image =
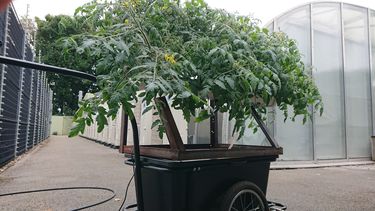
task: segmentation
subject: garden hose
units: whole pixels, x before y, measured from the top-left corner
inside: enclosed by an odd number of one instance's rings
[[[83,190],[102,190],[113,193],[112,194],[112,195],[104,200],[82,207],[76,208],[77,209],[72,209],[72,211],[75,211],[87,209],[107,202],[113,199],[116,195],[114,191],[114,190],[108,188],[98,187],[65,187],[61,188],[57,188],[43,189],[30,190],[26,191],[14,192],[10,193],[0,194],[0,197],[15,195],[19,195],[31,193],[46,192],[54,191],[69,190],[78,190],[76,189]]]

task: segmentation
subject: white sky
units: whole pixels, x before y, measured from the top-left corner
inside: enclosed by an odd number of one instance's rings
[[[231,12],[237,12],[246,15],[251,14],[258,18],[265,24],[271,20],[271,19],[292,8],[315,0],[205,0],[212,7],[225,9]],[[43,17],[48,14],[56,15],[63,14],[72,15],[77,7],[92,0],[14,0],[14,5],[19,16],[24,16],[26,13],[27,4],[30,4],[30,11],[29,13],[31,17]],[[358,5],[375,9],[375,0],[344,0],[344,2]]]

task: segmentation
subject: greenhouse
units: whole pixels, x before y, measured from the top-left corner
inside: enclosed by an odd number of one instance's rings
[[[303,125],[300,118],[293,122],[287,120],[284,124],[284,118],[277,109],[272,111],[270,125],[275,137],[284,148],[284,154],[280,159],[285,160],[313,160],[367,158],[371,157],[371,148],[369,138],[373,135],[374,81],[375,19],[375,11],[367,8],[344,3],[322,2],[303,5],[293,9],[273,19],[266,27],[275,32],[280,31],[284,32],[291,38],[296,40],[306,65],[311,69],[311,74],[322,96],[324,105],[324,112],[321,117],[317,112],[312,120]]]

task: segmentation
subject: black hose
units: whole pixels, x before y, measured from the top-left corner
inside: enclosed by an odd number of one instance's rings
[[[133,138],[134,158],[135,170],[134,174],[136,196],[138,208],[138,211],[144,211],[143,196],[142,179],[141,174],[141,170],[140,151],[140,147],[137,122],[135,118],[134,117],[131,119],[131,123],[133,132]]]
[[[122,202],[121,206],[120,206],[118,211],[122,211],[122,209],[126,201],[129,187],[134,177],[134,172],[133,174],[127,185],[124,198]]]
[[[126,189],[124,198],[121,205],[118,210],[118,211],[122,211],[123,208],[126,201],[129,188],[129,187],[131,183],[134,178],[135,172],[135,168],[134,163],[133,161],[132,166],[133,174],[131,178],[128,182]],[[137,204],[133,205],[129,205],[125,207],[125,209],[134,208],[131,206],[137,207]],[[135,153],[134,152],[134,144],[132,150],[131,154]]]
[[[78,189],[83,190],[102,190],[113,193],[112,194],[112,195],[106,199],[93,204],[92,204],[82,207],[74,209],[72,209],[72,211],[76,211],[90,208],[107,202],[113,199],[116,195],[114,191],[112,189],[100,187],[65,187],[61,188],[57,188],[43,189],[32,190],[16,192],[1,194],[0,193],[0,197],[8,196],[13,195],[18,195],[31,193],[44,192],[54,191],[69,190],[74,190]]]
[[[29,61],[23,60],[18,59],[5,56],[0,56],[0,63],[9,65],[13,65],[21,67],[28,68],[27,70],[35,69],[44,71],[49,72],[71,76],[83,79],[86,79],[91,81],[96,82],[96,76],[92,75],[88,73],[70,69],[55,66],[37,63]]]

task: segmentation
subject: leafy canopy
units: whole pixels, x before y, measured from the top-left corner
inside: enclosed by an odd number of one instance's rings
[[[311,114],[309,105],[322,112],[322,103],[318,90],[307,74],[295,41],[287,38],[285,34],[277,32],[271,33],[266,29],[260,28],[252,18],[231,14],[223,10],[212,9],[202,0],[191,0],[182,4],[175,0],[135,0],[125,1],[121,0],[112,3],[94,1],[77,9],[76,15],[84,18],[95,31],[81,35],[82,42],[78,48],[81,52],[88,53],[97,59],[94,68],[99,76],[98,84],[100,89],[95,98],[84,101],[74,117],[77,125],[71,132],[72,136],[84,131],[84,127],[91,124],[95,114],[101,132],[107,122],[107,117],[114,118],[121,104],[127,114],[133,118],[133,102],[142,99],[148,106],[147,110],[160,105],[153,103],[156,97],[166,96],[171,100],[173,108],[182,110],[187,122],[193,115],[198,122],[208,118],[216,111],[228,112],[230,120],[235,119],[234,132],[239,132],[241,137],[246,127],[246,120],[251,119],[251,106],[255,106],[258,111],[265,112],[266,105],[272,100],[276,100],[278,106],[288,118],[288,105],[293,108],[292,120],[296,115],[302,115],[305,122]],[[152,126],[159,126],[159,131],[164,131],[160,121],[156,121]],[[262,99],[264,104],[256,104],[253,98]],[[209,99],[215,100],[214,106],[210,106]],[[103,107],[104,103],[108,104],[108,108]]]
[[[52,65],[74,69],[89,73],[93,73],[92,67],[94,63],[94,59],[89,54],[85,54],[77,51],[75,46],[73,45],[68,49],[64,44],[63,39],[68,37],[86,32],[91,30],[81,17],[71,17],[63,15],[54,16],[50,15],[47,15],[44,20],[36,18],[36,22],[38,26],[38,30],[36,34],[36,49],[40,54],[41,62]],[[74,115],[74,113],[78,108],[78,92],[82,91],[86,92],[94,87],[92,84],[88,82],[83,83],[73,78],[52,73],[47,73],[47,77],[54,94],[53,99],[53,114],[70,115]]]

